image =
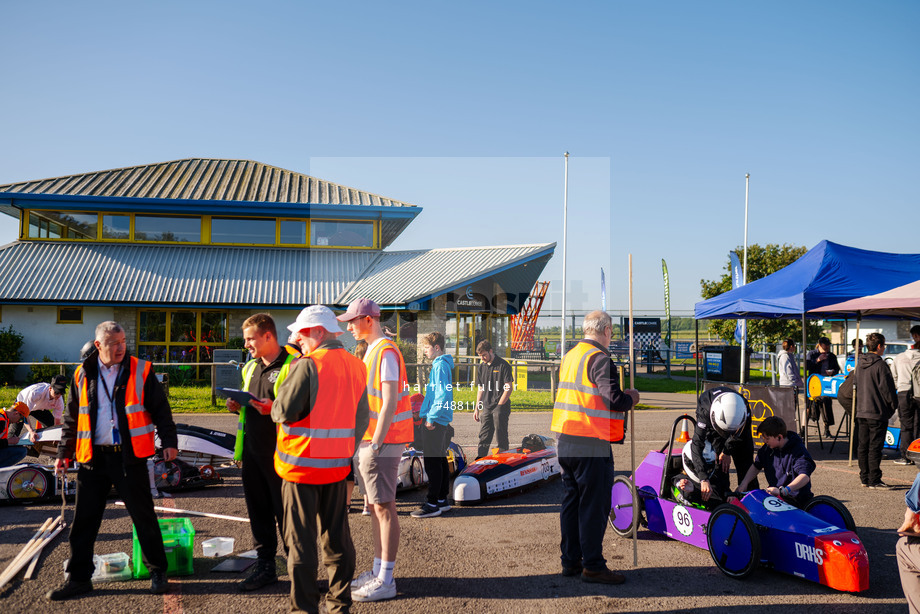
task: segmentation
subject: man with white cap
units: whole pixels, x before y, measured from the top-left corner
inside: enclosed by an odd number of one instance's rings
[[[359,299],[352,302],[338,320],[348,322],[348,330],[357,339],[367,341],[368,347],[364,359],[367,370],[367,389],[370,406],[370,421],[358,451],[358,480],[368,498],[374,542],[374,559],[372,571],[361,573],[352,583],[353,597],[356,601],[376,601],[394,598],[397,594],[393,573],[400,536],[400,529],[395,502],[395,497],[399,463],[405,444],[414,441],[414,432],[409,390],[404,360],[398,346],[384,334],[380,321],[380,307],[371,299]]]
[[[295,362],[271,405],[271,418],[279,424],[274,462],[276,471],[282,479],[282,497],[285,527],[283,533],[288,549],[288,572],[291,579],[291,612],[319,612],[317,536],[321,534],[321,547],[329,581],[325,610],[332,612],[348,612],[352,603],[350,584],[355,568],[355,551],[343,502],[346,496],[346,479],[357,444],[366,429],[369,418],[365,368],[363,363],[346,350],[337,337],[343,333],[332,311],[325,306],[315,305],[304,309],[288,328],[293,333],[292,339],[304,355]]]

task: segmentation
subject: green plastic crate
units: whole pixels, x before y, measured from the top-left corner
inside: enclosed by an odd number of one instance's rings
[[[174,519],[158,519],[168,563],[167,575],[180,576],[193,574],[193,550],[195,531],[190,518],[176,518]],[[133,573],[134,577],[140,579],[149,577],[149,571],[143,562],[140,546],[137,535],[136,528],[132,527],[133,549],[132,553]]]

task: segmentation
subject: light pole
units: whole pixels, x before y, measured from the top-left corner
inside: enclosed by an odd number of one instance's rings
[[[561,341],[560,356],[565,355],[566,327],[566,315],[565,311],[566,303],[566,248],[567,226],[567,194],[568,172],[568,162],[569,152],[564,152],[564,205],[563,228],[562,254],[563,258],[562,267],[562,293],[561,316]]]
[[[747,284],[747,271],[748,219],[749,186],[750,174],[746,173],[745,203],[743,261],[742,268],[742,286]],[[746,383],[746,374],[747,358],[746,354],[747,340],[747,334],[746,319],[742,319],[742,326],[741,355],[739,383],[742,384]]]

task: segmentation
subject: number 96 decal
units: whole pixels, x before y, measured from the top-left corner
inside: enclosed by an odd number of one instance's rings
[[[673,521],[675,526],[680,533],[685,536],[690,536],[693,532],[693,522],[688,509],[682,506],[678,505],[674,507],[672,514]]]
[[[763,505],[766,510],[774,512],[783,512],[795,510],[797,509],[778,498],[769,496],[763,500]]]

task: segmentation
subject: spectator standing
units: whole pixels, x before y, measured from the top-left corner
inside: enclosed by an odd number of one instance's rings
[[[414,437],[410,395],[404,360],[398,346],[385,335],[381,326],[379,305],[368,299],[357,299],[350,304],[346,312],[338,317],[339,321],[347,322],[348,331],[357,339],[366,341],[368,346],[364,361],[367,368],[367,387],[370,409],[370,420],[357,454],[358,462],[357,476],[371,508],[371,520],[374,542],[374,560],[372,570],[361,574],[352,582],[352,598],[357,601],[377,601],[395,598],[397,591],[393,575],[400,537],[400,530],[395,501],[399,462],[406,443],[412,442]]]
[[[349,353],[337,338],[342,332],[332,311],[324,306],[316,305],[303,309],[290,327],[304,356],[295,363],[271,405],[271,418],[279,424],[273,467],[281,477],[285,527],[283,532],[288,552],[288,570],[291,581],[291,612],[319,612],[317,537],[322,536],[320,545],[329,582],[325,611],[341,613],[348,612],[352,603],[350,585],[355,569],[355,552],[343,499],[347,493],[346,479],[357,443],[364,434],[369,417],[365,367],[362,361]]]
[[[451,437],[451,431],[453,395],[451,381],[453,370],[453,358],[444,352],[444,338],[441,333],[433,332],[425,336],[425,356],[432,361],[432,367],[419,415],[423,421],[422,440],[424,467],[429,479],[427,499],[420,509],[411,513],[412,517],[422,518],[438,516],[451,509],[448,500],[450,478],[447,457],[447,450]]]
[[[163,458],[167,463],[177,457],[177,435],[168,400],[149,362],[128,355],[124,329],[114,321],[105,321],[96,327],[94,344],[96,349],[75,371],[55,467],[55,473],[63,472],[74,458],[79,464],[76,481],[76,501],[69,539],[71,554],[67,568],[69,580],[46,595],[52,601],[67,599],[92,591],[93,551],[108,497],[113,486],[123,501],[134,523],[144,562],[150,571],[151,593],[162,594],[168,590],[166,553],[149,486],[146,459],[155,453],[155,430],[161,441]]]
[[[473,416],[474,420],[481,423],[477,459],[487,455],[494,435],[500,452],[509,449],[508,425],[511,409],[510,398],[512,393],[514,380],[510,364],[502,358],[496,355],[489,341],[483,340],[477,346],[476,351],[481,361],[477,371],[478,391]]]
[[[806,368],[809,375],[816,374],[823,376],[833,376],[841,371],[835,354],[830,351],[830,340],[826,337],[820,337],[815,348],[806,354]],[[819,424],[819,417],[824,420],[824,437],[831,437],[830,428],[835,422],[833,412],[832,399],[828,397],[821,397],[806,402],[810,404],[809,418]]]
[[[890,488],[882,481],[881,460],[888,420],[897,408],[897,393],[890,370],[882,357],[885,347],[885,337],[879,333],[870,333],[866,339],[867,352],[859,359],[855,372],[856,414],[856,427],[858,431],[858,443],[857,454],[861,484],[870,488]]]
[[[273,458],[276,445],[276,427],[268,409],[290,371],[295,356],[280,345],[275,322],[268,314],[258,313],[248,318],[242,326],[245,347],[252,357],[242,368],[243,382],[242,390],[247,391],[260,400],[259,404],[242,407],[232,399],[227,399],[226,406],[230,411],[239,414],[235,459],[242,461],[242,483],[257,560],[256,568],[236,586],[242,591],[252,591],[277,582],[276,557],[278,543],[277,534],[284,531],[283,508],[281,493],[282,480],[275,470]]]
[[[614,468],[610,443],[622,443],[625,437],[625,412],[631,410],[640,399],[637,390],[622,390],[608,350],[612,333],[611,317],[601,310],[586,314],[583,323],[584,338],[564,356],[560,371],[559,387],[554,406],[551,430],[558,434],[557,452],[562,473],[563,493],[560,515],[562,575],[567,576],[580,576],[585,583],[621,584],[626,580],[624,576],[609,569],[603,554],[603,539],[611,508],[611,494]]]
[[[779,385],[784,386],[791,386],[801,390],[804,386],[795,355],[796,349],[796,345],[793,339],[788,338],[782,341],[782,349],[777,354],[777,370],[779,374]]]
[[[894,363],[896,386],[898,402],[898,410],[901,432],[899,447],[901,456],[893,462],[902,465],[910,465],[915,463],[906,457],[906,452],[911,442],[920,436],[920,398],[914,398],[912,390],[912,373],[914,366],[920,362],[920,325],[915,325],[909,330],[914,342],[913,346],[895,357]]]

